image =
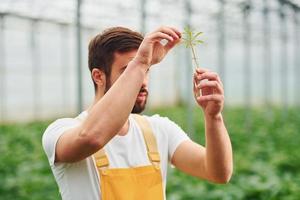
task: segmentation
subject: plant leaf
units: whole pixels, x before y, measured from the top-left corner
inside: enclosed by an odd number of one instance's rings
[[[198,44],[203,43],[205,42],[201,40],[196,40],[196,41]]]
[[[195,39],[201,35],[202,33],[203,35],[203,32],[200,32],[196,33],[193,37],[193,39]]]

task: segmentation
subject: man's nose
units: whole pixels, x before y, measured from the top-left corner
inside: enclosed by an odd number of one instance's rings
[[[142,88],[147,88],[148,80],[148,78],[144,78],[142,85]]]

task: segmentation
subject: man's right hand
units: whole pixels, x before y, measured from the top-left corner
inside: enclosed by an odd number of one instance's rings
[[[137,64],[144,65],[147,69],[152,65],[159,63],[165,56],[168,52],[171,49],[177,44],[180,42],[181,34],[177,29],[171,27],[163,26],[162,26],[155,31],[146,35],[140,46],[134,59],[132,60]],[[164,45],[160,42],[163,40],[167,40],[167,43]]]

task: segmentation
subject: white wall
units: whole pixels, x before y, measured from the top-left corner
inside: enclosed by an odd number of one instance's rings
[[[4,20],[4,29],[0,35],[3,41],[2,48],[3,54],[0,58],[1,80],[3,91],[0,92],[0,121],[26,121],[34,119],[45,119],[60,116],[76,115],[76,105],[77,100],[76,67],[76,46],[75,29],[73,25],[66,26],[63,30],[60,25],[43,22],[39,22],[33,26],[36,44],[35,49],[31,46],[31,31],[32,25],[29,20],[8,16]],[[191,74],[187,77],[188,69],[184,47],[179,46],[170,53],[164,61],[151,69],[150,80],[150,86],[149,106],[173,105],[180,100],[190,98],[187,91],[192,89]],[[89,105],[93,99],[94,91],[87,65],[87,47],[90,39],[105,28],[118,25],[125,26],[138,30],[140,25],[139,4],[123,4],[118,1],[111,1],[109,5],[99,7],[94,17],[100,16],[100,12],[104,17],[95,19],[98,24],[91,24],[92,17],[87,14],[83,14],[83,24],[96,27],[92,29],[84,29],[82,33],[83,48],[82,52],[83,82],[83,97],[85,108]],[[226,88],[226,104],[231,105],[244,105],[244,77],[243,70],[244,48],[242,40],[242,13],[226,13],[226,78],[225,82]],[[218,8],[215,0],[205,4],[193,1],[194,13],[191,20],[194,27],[198,30],[204,32],[203,38],[206,43],[197,49],[201,66],[217,72],[218,67],[217,56],[218,51],[217,40],[218,32],[216,18]],[[255,11],[250,20],[253,27],[251,70],[252,74],[251,87],[253,105],[262,105],[264,101],[264,83],[270,77],[263,74],[263,36],[261,18],[261,13]],[[183,1],[175,1],[171,3],[163,3],[157,0],[147,2],[147,13],[146,32],[151,31],[163,24],[175,26],[182,30],[184,26],[185,15]],[[279,18],[273,13],[272,20],[272,86],[271,91],[273,104],[282,104],[280,88],[280,61],[281,57],[279,35]],[[294,104],[295,90],[294,82],[293,43],[293,36],[291,32],[289,38],[288,67],[288,99],[290,105]],[[290,19],[288,27],[290,31],[294,28]],[[84,6],[86,10],[93,9],[88,6]]]

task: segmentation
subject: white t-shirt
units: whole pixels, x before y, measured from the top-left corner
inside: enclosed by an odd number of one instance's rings
[[[55,159],[55,146],[60,136],[68,129],[78,126],[81,122],[79,119],[83,119],[87,116],[87,112],[85,111],[75,118],[67,118],[59,119],[49,125],[44,133],[42,141],[44,149],[48,158],[51,168],[59,188],[63,200],[98,200],[100,196],[99,177],[98,172],[95,167],[94,161],[91,156],[81,161],[73,163],[54,163]],[[129,118],[129,128],[128,133],[124,136],[117,135],[108,142],[104,148],[110,164],[108,168],[124,168],[151,165],[147,155],[147,151],[143,135],[137,123],[131,115]],[[150,117],[145,116],[150,123],[154,135],[156,139],[161,160],[160,164],[163,181],[163,190],[165,194],[167,170],[168,164],[179,144],[186,140],[190,139],[179,126],[165,117],[160,117],[158,114]]]

